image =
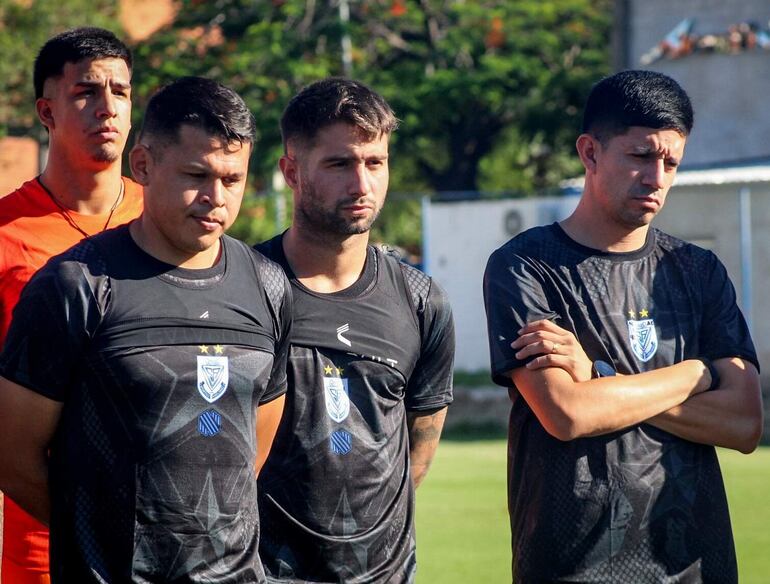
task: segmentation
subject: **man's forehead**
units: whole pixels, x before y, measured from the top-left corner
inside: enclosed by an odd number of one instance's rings
[[[616,141],[644,148],[654,149],[677,148],[684,145],[687,140],[687,136],[683,135],[677,128],[655,128],[640,126],[631,126],[622,134],[615,135]]]
[[[81,80],[91,80],[108,78],[117,82],[126,83],[130,83],[131,71],[124,59],[116,57],[106,57],[102,58],[87,58],[72,62],[66,62],[61,75],[71,82],[77,82]]]
[[[300,139],[290,140],[287,146],[289,154],[321,155],[325,158],[331,156],[345,157],[351,155],[355,152],[365,150],[376,150],[387,153],[390,134],[384,132],[374,135],[355,125],[344,122],[337,122],[322,127],[316,134],[312,141]]]
[[[187,146],[196,150],[203,154],[211,152],[220,151],[226,155],[239,153],[244,151],[248,154],[251,150],[251,143],[246,141],[232,140],[228,142],[226,138],[214,132],[211,132],[204,128],[195,124],[186,123],[182,123],[177,130],[176,140],[177,144]],[[173,147],[173,140],[169,146]]]

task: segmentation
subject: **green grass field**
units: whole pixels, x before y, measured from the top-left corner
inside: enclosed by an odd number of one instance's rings
[[[417,493],[418,584],[490,584],[510,582],[510,555],[508,521],[506,505],[505,442],[500,440],[464,442],[443,440],[428,477]],[[763,447],[748,457],[725,449],[719,453],[729,499],[742,584],[767,584],[770,580],[770,453],[770,447]]]

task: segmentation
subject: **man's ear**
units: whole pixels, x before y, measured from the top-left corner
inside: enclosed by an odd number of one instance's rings
[[[577,138],[576,147],[579,157],[587,172],[595,172],[597,164],[597,155],[601,145],[596,137],[586,133],[584,133]]]
[[[287,153],[282,156],[279,160],[279,167],[284,177],[286,184],[294,191],[298,190],[299,181],[298,174],[298,162],[293,156]]]
[[[46,98],[38,98],[35,103],[36,111],[39,119],[43,126],[45,126],[50,131],[55,128],[55,123],[53,113],[50,105],[50,101]]]
[[[129,154],[129,163],[134,180],[142,186],[148,186],[154,163],[149,147],[145,144],[137,143],[131,150]]]

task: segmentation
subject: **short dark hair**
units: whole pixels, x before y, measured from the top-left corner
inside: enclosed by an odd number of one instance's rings
[[[687,137],[693,126],[694,115],[691,102],[687,94],[678,83],[671,78],[658,72],[643,70],[626,70],[607,77],[595,84],[589,95],[584,112],[582,132],[594,135],[601,141],[623,134],[632,126],[639,126],[657,129],[672,129]]]
[[[198,128],[229,143],[252,144],[255,138],[256,126],[254,117],[242,98],[233,90],[211,79],[186,75],[157,90],[148,103],[138,140],[142,141],[146,136],[152,136],[161,140],[164,144],[178,141],[180,126],[189,125]]]
[[[368,139],[374,139],[380,135],[392,133],[398,127],[398,120],[386,100],[380,95],[362,83],[349,79],[338,77],[330,77],[308,85],[292,98],[283,113],[280,124],[284,148],[292,141],[298,140],[308,145],[312,145],[319,131],[325,127],[337,122],[343,122],[356,126]]]
[[[33,77],[35,97],[40,99],[43,95],[44,84],[47,79],[62,75],[65,64],[70,63],[77,63],[85,59],[100,59],[115,58],[124,60],[130,72],[132,68],[132,55],[130,49],[111,32],[104,29],[93,27],[80,27],[63,32],[51,38],[43,45],[35,59]]]

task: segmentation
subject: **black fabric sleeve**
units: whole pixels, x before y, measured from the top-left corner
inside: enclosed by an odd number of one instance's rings
[[[407,410],[427,410],[442,407],[451,403],[453,399],[453,367],[455,347],[454,323],[450,304],[445,292],[434,280],[430,280],[430,287],[427,294],[422,299],[421,306],[416,307],[422,336],[420,356],[407,384],[404,403]]]
[[[512,370],[525,365],[529,359],[522,361],[515,357],[515,352],[510,345],[518,336],[518,331],[528,322],[554,316],[554,311],[550,308],[543,282],[536,264],[532,259],[512,252],[504,247],[497,250],[490,256],[484,276],[484,299],[487,319],[492,378],[495,383],[507,387],[512,385],[508,373]]]
[[[291,288],[288,280],[283,270],[274,262],[266,260],[261,270],[262,280],[266,288],[267,296],[275,323],[275,331],[276,337],[274,358],[269,381],[265,390],[259,401],[260,405],[268,402],[286,393],[287,389],[287,365],[290,343],[290,335],[293,312],[293,304]]]
[[[11,325],[0,361],[0,372],[5,378],[55,401],[65,402],[72,388],[73,380],[83,363],[83,356],[93,332],[101,320],[109,292],[108,279],[89,276],[85,265],[73,259],[73,254],[69,252],[63,256],[55,257],[36,273],[24,289],[14,311]]]
[[[699,343],[701,356],[713,360],[721,358],[738,357],[753,363],[759,371],[759,365],[756,353],[747,324],[737,304],[735,291],[724,266],[712,252],[708,252],[711,261],[703,291],[703,308]]]

